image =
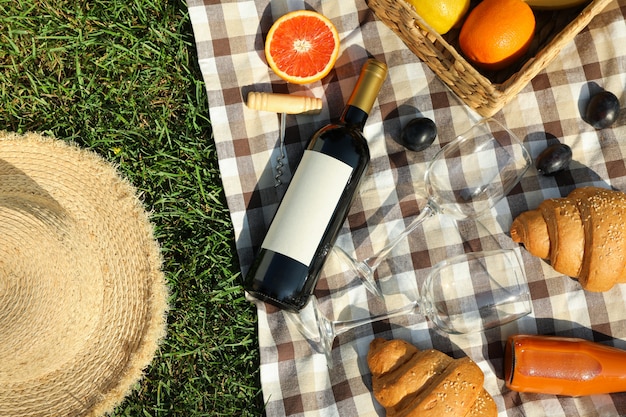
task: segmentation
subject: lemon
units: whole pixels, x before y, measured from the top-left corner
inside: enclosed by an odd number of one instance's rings
[[[418,15],[434,30],[438,33],[443,35],[460,22],[469,9],[470,0],[408,0],[409,3],[413,5]]]

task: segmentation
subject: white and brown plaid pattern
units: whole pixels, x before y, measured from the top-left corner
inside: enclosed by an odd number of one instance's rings
[[[211,118],[225,192],[231,214],[242,273],[246,273],[286,187],[274,187],[279,130],[279,114],[254,111],[244,105],[249,90],[307,94],[324,99],[322,114],[287,116],[286,155],[283,182],[288,183],[310,135],[340,113],[364,61],[371,55],[387,63],[390,71],[365,129],[372,155],[371,166],[337,244],[361,260],[384,246],[387,236],[399,232],[423,206],[422,178],[427,161],[435,152],[479,118],[440,82],[372,12],[364,1],[282,1],[187,0],[202,72],[207,89]],[[371,394],[370,377],[365,360],[370,340],[375,336],[404,338],[421,348],[434,347],[456,357],[471,356],[486,373],[485,385],[496,401],[501,416],[610,416],[626,414],[626,394],[573,398],[510,392],[504,387],[502,365],[503,343],[507,335],[519,332],[577,336],[626,349],[626,287],[622,285],[602,294],[583,292],[575,281],[554,272],[548,265],[520,248],[533,299],[534,314],[510,325],[478,335],[448,337],[437,332],[422,316],[413,315],[364,326],[341,335],[335,340],[334,368],[329,371],[323,354],[315,351],[289,315],[263,304],[258,304],[262,384],[269,416],[376,416],[384,413]],[[542,177],[532,168],[505,200],[501,201],[483,221],[485,229],[467,221],[458,225],[443,216],[430,220],[394,251],[392,257],[379,268],[380,277],[393,274],[397,281],[423,279],[432,264],[459,251],[478,250],[494,245],[516,247],[506,234],[513,216],[536,206],[545,198],[567,195],[573,187],[591,184],[610,186],[626,191],[626,114],[610,129],[596,131],[581,119],[581,106],[597,86],[613,91],[626,105],[626,0],[616,0],[570,43],[511,103],[495,116],[523,139],[534,158],[555,138],[573,147],[573,160],[569,171],[555,177]],[[264,37],[273,21],[287,10],[311,8],[329,17],[340,32],[341,50],[335,69],[323,80],[308,86],[288,85],[271,72],[263,56]],[[440,136],[430,148],[420,153],[408,152],[394,141],[407,121],[420,114],[435,120]],[[338,306],[331,301],[346,285],[329,266],[315,293],[330,314],[338,314]],[[349,315],[378,307],[359,287],[351,289],[356,301]]]

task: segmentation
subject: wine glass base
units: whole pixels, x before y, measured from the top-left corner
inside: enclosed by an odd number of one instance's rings
[[[319,333],[320,342],[320,346],[326,358],[328,368],[332,370],[333,366],[332,350],[335,337],[335,330],[332,322],[326,318],[319,309],[317,300],[314,296],[311,301],[312,302]]]
[[[349,267],[357,275],[361,282],[368,291],[381,299],[383,295],[374,277],[374,272],[365,262],[357,261],[344,250],[336,245],[333,249],[340,259],[342,263]]]

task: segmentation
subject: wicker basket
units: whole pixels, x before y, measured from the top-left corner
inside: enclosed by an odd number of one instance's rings
[[[516,65],[497,72],[482,71],[472,66],[461,54],[458,45],[458,35],[461,29],[454,29],[442,36],[431,30],[423,30],[418,23],[423,27],[428,27],[410,4],[402,0],[369,0],[368,5],[380,19],[398,35],[412,52],[428,65],[435,74],[446,84],[469,106],[484,117],[491,116],[497,112],[528,84],[527,83],[550,63],[567,43],[571,41],[590,22],[592,18],[603,10],[611,0],[595,0],[579,8],[550,11],[535,11],[536,23],[536,33],[529,51]],[[473,0],[470,7],[474,7],[478,2]]]

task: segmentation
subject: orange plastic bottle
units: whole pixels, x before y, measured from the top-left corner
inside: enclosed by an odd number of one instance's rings
[[[582,396],[626,391],[626,351],[581,339],[547,336],[516,335],[509,338],[505,347],[505,382],[507,387],[514,391],[573,396]]]

